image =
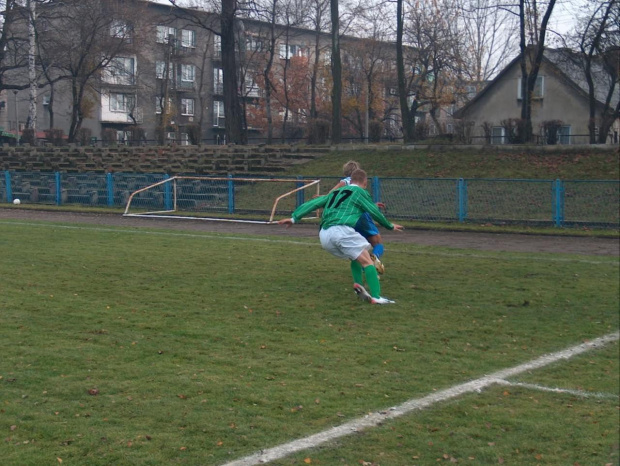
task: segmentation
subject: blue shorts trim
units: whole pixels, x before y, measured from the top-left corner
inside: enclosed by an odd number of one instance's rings
[[[355,226],[355,230],[359,233],[366,238],[380,234],[379,231],[373,220],[369,213],[364,213],[359,219]]]

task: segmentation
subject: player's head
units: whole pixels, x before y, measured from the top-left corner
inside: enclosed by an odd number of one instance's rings
[[[365,188],[367,184],[367,173],[363,170],[358,168],[351,173],[351,183],[361,187]]]
[[[360,164],[354,160],[350,160],[343,165],[343,175],[346,177],[350,177],[355,170],[360,169]]]

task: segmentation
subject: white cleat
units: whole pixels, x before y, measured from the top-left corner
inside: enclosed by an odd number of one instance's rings
[[[370,304],[392,304],[396,302],[394,301],[384,297],[380,297],[378,298],[371,298]]]
[[[358,297],[359,298],[365,301],[371,302],[372,298],[373,299],[371,295],[367,292],[363,286],[356,283],[355,285],[354,283],[354,291]]]

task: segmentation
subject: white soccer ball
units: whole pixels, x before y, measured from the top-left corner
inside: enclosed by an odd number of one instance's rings
[[[17,205],[21,204],[21,203],[20,199],[14,199],[13,204]]]

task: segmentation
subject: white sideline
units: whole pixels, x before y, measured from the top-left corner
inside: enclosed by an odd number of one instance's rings
[[[501,385],[505,385],[511,387],[520,387],[532,390],[547,392],[568,394],[584,398],[614,399],[618,399],[619,395],[610,393],[592,392],[581,390],[554,388],[534,384],[517,382],[512,382],[504,380],[498,380],[497,383]]]
[[[616,332],[564,350],[546,355],[529,362],[510,368],[502,370],[475,380],[454,386],[419,399],[413,399],[405,402],[386,411],[379,411],[307,437],[264,450],[237,460],[227,463],[222,466],[249,466],[262,464],[285,457],[293,453],[318,446],[327,442],[350,435],[360,430],[381,425],[385,421],[419,410],[429,407],[437,403],[472,392],[479,392],[493,384],[500,383],[506,378],[546,366],[559,360],[572,358],[577,355],[619,339],[620,333]]]

